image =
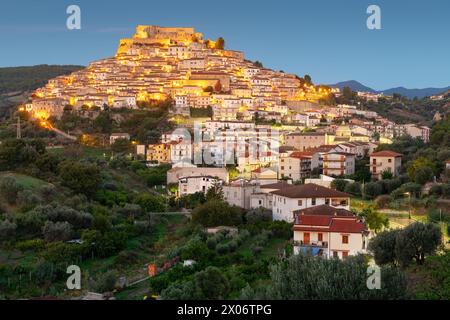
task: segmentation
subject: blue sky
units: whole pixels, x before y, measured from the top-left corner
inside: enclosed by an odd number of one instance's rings
[[[114,55],[120,38],[131,37],[137,24],[151,24],[165,26],[192,26],[209,38],[225,37],[227,48],[244,51],[248,59],[261,61],[268,67],[301,75],[310,74],[316,83],[330,83],[354,79],[375,89],[403,86],[410,88],[443,87],[450,85],[450,0],[329,0],[309,1],[299,0],[225,0],[221,1],[191,0],[121,0],[69,0],[16,0],[8,2],[4,0],[0,6],[0,66],[13,66],[43,64],[87,64],[91,61]],[[66,30],[66,8],[72,4],[80,5],[82,13],[82,29],[75,31]],[[366,8],[372,4],[380,5],[382,14],[382,30],[368,30],[366,26]]]

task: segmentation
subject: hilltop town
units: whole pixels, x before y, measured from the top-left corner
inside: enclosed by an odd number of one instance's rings
[[[304,100],[317,100],[329,91],[316,90],[313,85],[292,74],[270,70],[245,59],[243,52],[224,49],[224,39],[215,41],[203,40],[203,35],[192,28],[166,28],[155,26],[138,26],[132,39],[122,39],[115,57],[94,62],[85,69],[67,76],[63,76],[50,80],[46,87],[36,90],[29,108],[40,117],[61,116],[66,105],[78,110],[84,106],[91,107],[108,105],[115,108],[135,108],[141,103],[164,100],[170,98],[175,102],[176,112],[189,114],[187,107],[203,108],[211,105],[216,107],[216,118],[231,119],[239,113],[245,118],[251,118],[256,111],[266,112],[279,111],[276,107],[281,105],[283,101],[293,106]]]

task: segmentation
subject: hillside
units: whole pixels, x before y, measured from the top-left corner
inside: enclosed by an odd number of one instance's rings
[[[338,88],[342,90],[344,87],[348,87],[355,91],[377,93],[382,93],[385,95],[392,95],[395,93],[400,94],[411,99],[415,97],[422,98],[443,93],[450,90],[450,86],[443,88],[434,88],[410,89],[403,87],[390,88],[388,89],[378,91],[364,85],[357,81],[353,80],[349,80],[330,85],[331,87]]]
[[[334,88],[339,88],[341,91],[344,87],[348,87],[354,91],[365,92],[370,92],[374,93],[377,92],[373,89],[362,84],[357,81],[353,80],[348,80],[350,81],[345,81],[330,85],[330,86]]]
[[[82,66],[68,65],[36,65],[38,66],[16,67],[0,68],[0,118],[6,114],[8,108],[24,102],[32,91],[46,84],[48,80],[61,75],[65,75],[83,68]]]

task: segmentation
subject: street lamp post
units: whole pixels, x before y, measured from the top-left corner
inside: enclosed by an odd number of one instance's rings
[[[403,194],[408,196],[409,210],[408,209],[409,216],[409,220],[411,220],[411,194],[410,192],[407,192]]]

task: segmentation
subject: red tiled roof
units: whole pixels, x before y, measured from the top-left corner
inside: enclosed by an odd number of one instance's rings
[[[371,154],[370,157],[400,157],[404,156],[402,154],[387,150],[383,151],[377,152]]]
[[[304,209],[297,210],[293,212],[294,216],[299,215],[313,215],[332,216],[349,216],[353,217],[354,215],[352,212],[344,209],[339,208],[335,208],[331,206],[327,205],[320,205],[316,206]]]
[[[319,226],[330,226],[332,218],[332,216],[309,215],[308,215],[299,215],[295,225],[300,225]]]
[[[301,152],[303,151],[295,151],[289,155],[289,157],[301,159],[309,159],[313,157],[314,152],[307,151]]]
[[[294,227],[294,231],[310,231],[325,232],[348,233],[360,233],[367,232],[367,228],[364,222],[356,217],[343,217],[329,216],[307,215],[301,215],[296,219]]]
[[[341,232],[356,233],[360,233],[367,230],[367,229],[364,223],[356,218],[355,219],[351,219],[333,218],[332,221],[331,225],[329,230],[332,232]]]

